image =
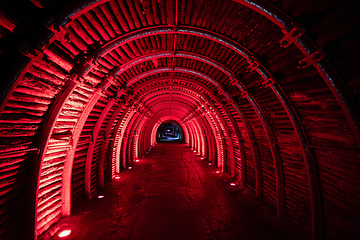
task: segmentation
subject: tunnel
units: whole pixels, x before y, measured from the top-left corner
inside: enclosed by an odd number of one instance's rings
[[[160,124],[157,130],[157,135],[156,142],[164,142],[168,141],[173,142],[177,141],[178,142],[184,142],[184,136],[183,129],[179,123],[175,121],[169,120],[170,121],[165,121]]]
[[[0,239],[57,239],[67,219],[108,206],[99,199],[119,190],[113,200],[124,198],[137,203],[143,199],[128,197],[135,190],[123,191],[128,185],[121,185],[117,179],[132,184],[162,160],[168,170],[167,174],[182,175],[184,170],[177,161],[177,156],[192,171],[201,171],[204,180],[224,190],[213,190],[204,201],[224,195],[232,199],[246,198],[258,203],[259,212],[266,205],[269,224],[279,223],[279,228],[293,228],[307,239],[357,239],[360,234],[360,118],[359,112],[360,86],[360,19],[358,2],[350,0],[65,0],[0,0],[0,53],[1,65],[0,151]],[[159,129],[163,129],[163,136],[179,136],[183,142],[168,142],[160,140]],[[209,236],[202,238],[195,228],[189,239],[235,239]],[[151,184],[157,196],[162,196],[162,181]],[[183,196],[166,195],[181,205]],[[262,229],[262,225],[255,220],[250,228]],[[191,194],[199,194],[199,188],[186,188]],[[108,209],[97,216],[101,218],[114,210]],[[196,225],[197,216],[186,218]],[[219,173],[207,178],[206,171]],[[156,179],[159,172],[155,169],[152,176]],[[230,223],[234,229],[245,227]],[[153,205],[162,211],[164,206]],[[230,186],[232,193],[225,193]]]

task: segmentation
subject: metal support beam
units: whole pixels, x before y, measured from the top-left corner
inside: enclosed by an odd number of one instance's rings
[[[104,186],[104,171],[105,157],[106,147],[108,143],[109,145],[109,137],[111,129],[114,123],[120,112],[123,108],[123,106],[121,103],[116,109],[109,121],[106,128],[104,133],[105,137],[104,141],[102,143],[100,152],[99,169],[99,185],[102,189]]]
[[[110,86],[110,82],[106,79],[96,90],[85,107],[80,116],[74,128],[72,140],[71,145],[66,157],[64,164],[63,184],[62,195],[62,199],[64,203],[62,211],[64,216],[69,216],[71,212],[71,185],[72,173],[74,158],[76,152],[76,148],[84,125],[89,115],[101,96],[103,91],[104,91]]]
[[[312,63],[329,88],[332,92],[343,111],[354,134],[355,140],[360,148],[360,112],[359,107],[351,95],[349,90],[335,71],[329,62],[325,59],[322,61],[316,61]],[[278,9],[266,1],[254,0],[233,0],[243,5],[252,9],[270,20],[280,27],[288,32],[292,30],[294,26],[293,24],[294,20]],[[295,46],[307,57],[319,48],[304,34],[294,41]],[[318,225],[318,229],[313,231],[313,239],[322,239],[322,227]]]
[[[124,139],[123,144],[120,149],[119,147],[120,152],[122,147],[122,152],[119,154],[122,154],[123,158],[123,162],[127,164],[123,167],[128,166],[128,167],[132,166],[132,164],[131,159],[128,158],[129,148],[128,144],[131,138],[132,131],[131,130],[135,122],[136,122],[140,115],[136,110],[133,110],[133,114],[131,117],[131,115],[125,120],[127,120],[122,128],[123,130],[124,128],[123,139]],[[123,142],[120,139],[119,144]]]
[[[115,165],[115,173],[113,172],[111,177],[113,180],[114,174],[116,174],[120,173],[121,169],[120,162],[120,152],[121,148],[120,147],[123,136],[125,129],[122,125],[121,130],[119,134],[118,135],[118,131],[123,122],[124,122],[124,126],[126,125],[129,120],[130,120],[132,115],[135,112],[133,112],[131,107],[127,107],[120,117],[115,127],[112,135],[112,139],[114,139],[111,144],[110,153],[111,158],[112,156],[112,162],[111,160],[112,169]],[[117,141],[119,145],[115,148],[115,141]],[[126,162],[124,162],[122,167],[126,168]],[[126,117],[129,113],[130,115],[131,116],[127,117]]]
[[[344,104],[346,105],[341,107],[345,108],[344,112],[348,119],[353,120],[354,118],[357,119],[357,117],[355,117],[359,114],[353,114],[354,112],[356,113],[357,111],[349,111],[349,114],[346,114],[346,111],[349,110],[350,107],[350,110],[355,110],[349,105]],[[343,102],[344,100],[343,93],[345,92],[338,90],[341,91],[336,93],[342,97],[337,96],[338,101],[342,100]],[[359,125],[355,123],[356,124],[350,124],[352,127],[354,131],[355,128],[355,132],[357,132],[358,134],[356,135],[359,135],[359,130],[358,127]],[[249,2],[251,1],[242,1],[240,2],[245,2],[250,5],[254,6],[259,10],[257,11],[263,11],[262,9],[260,10],[259,9],[255,4],[251,3]],[[321,68],[321,66],[317,64],[320,64],[318,63],[314,64],[318,66]],[[326,75],[325,72],[322,76],[324,77]],[[278,19],[275,19],[282,24]],[[360,139],[359,136],[358,139]],[[257,1],[252,1],[255,2]],[[319,69],[318,67],[317,69]]]
[[[259,197],[261,196],[261,169],[259,155],[258,150],[255,144],[255,139],[251,128],[249,123],[247,119],[236,102],[232,101],[231,101],[234,108],[236,110],[243,122],[247,131],[251,148],[253,153],[255,170],[255,180],[256,184],[255,188],[256,196]],[[184,82],[185,83],[191,83],[199,86],[207,92],[209,96],[214,94],[212,90],[206,86],[195,81],[195,80],[178,77],[177,77],[173,79],[177,81],[180,83]],[[157,78],[146,82],[140,85],[133,89],[135,94],[138,92],[143,93],[142,89],[147,87],[147,86],[155,83],[156,82],[166,82],[168,79],[168,77],[164,77],[160,78]],[[227,93],[226,98],[231,99],[229,95]],[[156,88],[154,88],[149,89],[152,90]]]
[[[256,100],[248,93],[247,98],[254,109],[258,116],[261,121],[266,133],[273,159],[274,162],[277,185],[277,204],[278,216],[280,217],[284,216],[285,208],[284,189],[282,172],[280,158],[278,151],[275,147],[275,140],[272,131],[268,122],[262,110]],[[139,75],[131,80],[128,84],[130,85],[143,78],[157,73],[168,72],[181,72],[191,74],[204,79],[213,84],[222,90],[221,86],[214,80],[208,76],[202,73],[196,71],[183,68],[173,68],[175,69],[167,68],[160,68],[158,69],[152,70]],[[239,82],[235,83],[235,84],[242,92],[246,91],[245,87]]]
[[[154,97],[149,96],[150,99],[151,97],[152,102],[149,102],[146,104],[155,106],[153,105],[164,103],[164,97],[160,96],[154,98]],[[214,128],[213,124],[217,125],[217,129],[220,129],[220,127],[217,122],[218,121],[213,122],[211,119],[214,119],[215,119],[215,115],[212,115],[212,118],[210,119],[205,113],[207,119],[208,117],[208,122],[212,122],[214,123],[209,125],[212,127],[214,133],[219,132]],[[221,149],[220,147],[220,144],[217,140],[217,146],[219,153]],[[195,97],[193,97],[192,102],[197,102],[197,98],[196,100]],[[151,91],[157,88],[150,88],[146,90],[149,91]],[[201,94],[204,99],[206,98],[206,96],[202,94]],[[210,109],[205,110],[210,113]],[[146,95],[145,92],[142,92],[143,95]],[[215,106],[212,106],[213,109],[216,109]],[[172,85],[170,84],[167,86],[171,87]],[[194,89],[192,89],[189,88],[190,90],[194,91]],[[222,136],[220,136],[218,137],[222,139]],[[166,89],[164,92],[167,93]],[[147,102],[146,98],[144,101]],[[204,86],[205,89],[208,88]],[[221,131],[218,133],[221,134]],[[190,80],[188,81],[192,81],[194,80]],[[194,82],[192,83],[197,83],[195,82]],[[189,96],[190,98],[191,98],[191,96]],[[190,135],[193,136],[193,135],[194,134]],[[153,102],[158,102],[156,103]],[[199,94],[198,92],[197,94]],[[187,106],[186,104],[185,106]],[[182,112],[184,112],[183,110]],[[220,118],[221,120],[221,117]]]
[[[51,138],[52,133],[56,123],[56,120],[63,108],[66,102],[76,87],[78,83],[77,79],[77,75],[73,75],[70,80],[68,80],[64,89],[57,98],[52,108],[48,117],[45,121],[42,131],[42,135],[38,144],[38,149],[40,150],[38,154],[32,171],[33,175],[31,179],[34,181],[34,189],[30,189],[29,198],[30,206],[28,226],[28,236],[35,239],[37,238],[36,227],[37,218],[38,213],[37,209],[38,205],[38,195],[43,161],[46,154],[49,142]]]
[[[115,99],[111,99],[107,104],[100,115],[95,125],[92,135],[92,140],[89,145],[86,157],[85,166],[85,195],[88,200],[92,199],[91,192],[91,171],[93,156],[93,154],[97,140],[99,132],[104,121],[108,113],[111,109],[115,102]]]
[[[227,136],[228,136],[227,142],[229,143],[230,151],[232,155],[230,156],[231,162],[231,176],[235,178],[235,158],[233,154],[234,153],[234,149],[232,139],[230,138],[230,134],[226,126],[228,126],[225,121],[221,116],[216,107],[211,103],[209,103],[216,113],[219,117]],[[222,106],[227,116],[230,120],[232,125],[232,130],[233,128],[238,139],[242,138],[241,137],[240,133],[235,122],[235,121],[227,108],[218,98],[215,98],[215,101]],[[205,86],[192,80],[189,80],[185,79],[181,81],[190,82],[199,86],[208,91],[209,95],[211,94],[211,90]],[[153,101],[159,101],[155,96],[155,98],[151,95],[147,96],[152,100],[152,102],[147,102],[149,101],[145,100],[148,105],[154,105]],[[180,88],[187,89],[190,91],[198,91],[196,90],[188,87],[183,86]],[[165,88],[167,87],[171,87],[174,85],[170,84],[164,84],[161,86]],[[154,90],[158,88],[156,87],[151,87],[153,88],[148,88],[147,91],[151,92]],[[203,93],[197,92],[203,99],[206,99],[206,97]],[[154,95],[159,93],[163,91],[159,91],[155,93],[154,94]],[[146,92],[142,92],[143,95],[146,95]],[[149,85],[152,83],[147,83],[144,85]],[[198,108],[202,111],[202,107]],[[210,109],[205,110],[210,112]],[[162,90],[166,92],[168,90]],[[229,95],[225,95],[228,97],[229,99]],[[164,101],[162,100],[161,100],[162,103]],[[203,105],[204,107],[207,105]],[[154,81],[157,80],[156,78]],[[187,120],[182,120],[185,121]]]

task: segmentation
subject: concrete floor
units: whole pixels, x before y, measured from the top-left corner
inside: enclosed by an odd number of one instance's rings
[[[195,155],[185,144],[173,143],[161,143],[154,146],[150,152],[129,170],[123,171],[119,180],[115,180],[108,188],[98,194],[106,196],[102,199],[95,198],[73,213],[71,217],[61,221],[62,227],[67,224],[73,232],[67,239],[101,239],[168,240],[235,239],[302,239],[299,234],[286,230],[282,225],[282,230],[274,226],[280,224],[274,217],[275,210],[260,201],[254,200],[247,191],[230,185],[232,181],[228,174],[218,173],[214,166],[209,166],[206,161]]]

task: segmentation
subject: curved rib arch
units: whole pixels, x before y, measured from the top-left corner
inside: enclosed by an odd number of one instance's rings
[[[321,216],[320,211],[321,201],[319,190],[319,184],[313,157],[309,151],[309,143],[304,129],[291,103],[278,84],[276,82],[269,86],[278,98],[286,111],[297,136],[306,166],[311,199],[312,215],[312,220],[314,235],[319,236],[318,232],[321,232]],[[35,194],[35,205],[31,210],[37,219],[38,196],[40,177],[42,170],[42,162],[47,150],[46,146],[51,137],[53,125],[58,118],[59,112],[72,94],[72,90],[81,84],[82,78],[90,77],[83,74],[86,70],[88,64],[93,68],[92,64],[98,65],[96,61],[101,59],[96,59],[96,50],[94,56],[95,63],[91,62],[89,58],[86,61],[85,67],[79,73],[78,80],[66,83],[68,86],[64,88],[64,91],[58,95],[54,101],[54,105],[47,115],[43,117],[45,124],[44,125],[46,130],[37,145],[41,151],[35,162],[36,168],[34,171],[37,175],[34,194]],[[359,145],[359,119],[356,108],[344,89],[333,72],[326,60],[313,63],[314,66],[330,88],[343,111],[350,125]],[[241,4],[254,10],[269,19],[279,27],[284,30],[283,33],[287,34],[294,26],[291,19],[282,12],[274,7],[269,3],[256,0],[236,0]],[[70,159],[72,154],[71,152],[76,150],[76,143],[81,131],[82,127],[93,108],[103,94],[103,90],[108,88],[107,84],[116,85],[116,81],[112,82],[114,79],[105,76],[104,84],[95,90],[89,102],[81,115],[79,123],[76,124],[72,137],[74,142],[70,143]],[[208,33],[211,31],[192,27],[180,27],[172,29],[167,33],[162,32],[161,34],[185,34],[190,33],[196,36],[206,37],[209,39],[215,36],[218,42],[226,47],[226,38],[216,33]],[[87,6],[83,5],[76,9],[79,13],[60,19],[57,25],[65,26],[69,21],[67,20],[73,20],[93,7],[99,6],[107,1],[92,1],[93,5]],[[294,41],[295,46],[307,57],[317,48],[311,44],[307,38],[302,37]],[[63,179],[65,188],[69,188],[69,184],[71,184],[71,160],[67,159]],[[247,125],[247,120],[236,102],[231,102],[231,96],[224,92],[224,97],[230,102],[227,104],[236,109],[238,113],[242,116],[243,122]],[[260,74],[264,81],[273,80],[270,72],[260,65],[255,70]],[[124,34],[123,37],[129,37],[129,42],[142,37],[134,35],[143,33],[146,29],[136,31],[132,31],[135,33]],[[67,62],[63,60],[65,64],[59,64],[59,66],[68,72],[73,69],[73,65],[69,59]],[[255,98],[250,97],[248,99],[261,115],[261,106],[254,102]],[[257,59],[250,53],[248,61],[249,64],[256,63]],[[255,188],[261,193],[261,177],[256,177],[256,181],[260,186]],[[244,93],[246,90],[240,83],[235,81],[235,85]],[[250,127],[246,127],[250,140],[254,140]],[[131,127],[140,125],[138,116],[132,123]],[[164,27],[153,27],[152,30],[167,29]],[[252,142],[253,151],[255,156],[256,145]],[[107,131],[106,139],[109,139],[110,130]],[[104,49],[110,46],[113,42],[106,44]],[[265,125],[270,125],[260,116]],[[269,140],[271,146],[276,140]],[[104,154],[106,144],[101,149]],[[88,156],[90,158],[92,150],[89,150]],[[126,107],[119,103],[121,109]],[[116,120],[115,118],[111,118],[113,124]],[[32,63],[40,60],[35,58]],[[246,48],[244,54],[249,54]],[[217,89],[222,91],[222,85]],[[48,46],[44,46],[43,50],[45,51]],[[70,39],[68,45],[73,44]],[[59,33],[54,38],[62,35]],[[230,75],[229,80],[234,80]],[[95,130],[92,134],[97,135]],[[225,112],[229,108],[224,108]],[[267,134],[271,137],[272,133]],[[87,47],[85,44],[85,52]],[[235,43],[230,42],[230,45]]]
[[[195,100],[194,98],[193,101]],[[161,100],[160,99],[160,101],[161,101]],[[165,110],[166,110],[166,109],[165,108]]]
[[[272,130],[264,113],[260,106],[251,94],[247,93],[246,97],[249,101],[254,109],[264,128],[272,155],[275,168],[276,179],[277,183],[277,204],[278,216],[284,216],[285,206],[284,186],[283,181],[283,177],[279,153],[275,146],[275,141]],[[207,80],[211,84],[218,88],[221,92],[225,93],[220,84],[216,81],[207,75],[197,71],[185,68],[159,68],[149,71],[145,72],[137,76],[127,83],[127,86],[130,86],[140,80],[148,76],[159,73],[168,72],[180,72],[194,75],[200,78]],[[236,85],[242,92],[247,92],[244,86],[239,82],[237,82]]]

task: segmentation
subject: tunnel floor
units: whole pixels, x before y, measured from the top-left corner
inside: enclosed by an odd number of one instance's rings
[[[68,225],[72,230],[72,234],[66,239],[134,239],[138,240],[149,239],[180,239],[197,239],[302,239],[298,233],[290,232],[289,228],[279,227],[280,223],[274,219],[274,209],[252,198],[250,194],[236,186],[231,186],[231,179],[227,174],[219,173],[215,166],[210,166],[184,144],[174,143],[159,143],[152,148],[150,152],[134,164],[133,168],[122,172],[120,179],[116,180],[100,193],[104,198],[100,199],[96,198],[74,211],[72,216],[60,222],[63,226]]]

